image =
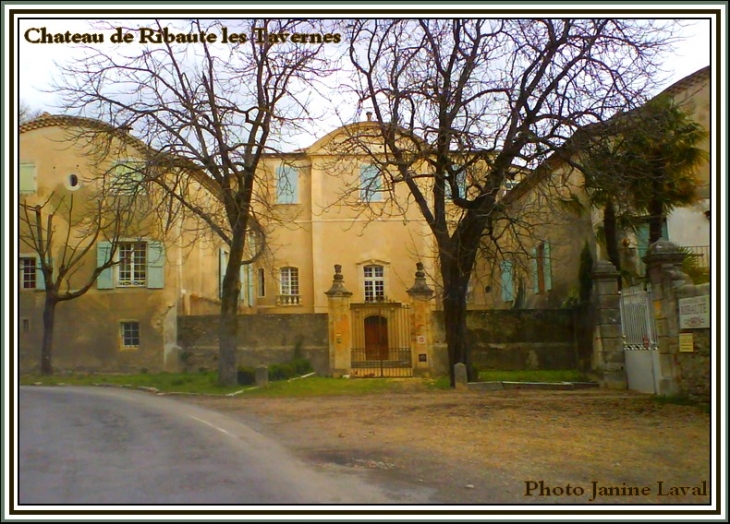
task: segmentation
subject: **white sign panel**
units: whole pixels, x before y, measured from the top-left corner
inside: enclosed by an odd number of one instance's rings
[[[680,329],[691,329],[710,328],[710,306],[709,295],[679,299],[679,315]]]

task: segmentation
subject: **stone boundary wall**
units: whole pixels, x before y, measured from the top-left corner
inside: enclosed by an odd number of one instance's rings
[[[244,366],[257,366],[285,362],[292,358],[297,347],[304,358],[309,359],[315,371],[320,374],[329,374],[329,350],[327,314],[289,314],[267,315],[238,315],[238,347],[237,364]],[[215,315],[178,316],[178,344],[180,348],[178,354],[179,366],[180,370],[195,371],[202,369],[213,370],[217,369],[218,350],[218,333],[219,317]]]
[[[576,335],[576,323],[583,317],[577,311],[569,309],[552,310],[541,309],[539,310],[478,310],[467,312],[467,342],[471,352],[471,360],[473,364],[483,369],[516,370],[528,370],[535,369],[548,370],[577,369],[579,358]],[[442,355],[446,360],[446,341],[442,312],[436,310],[434,314],[434,339],[435,353]],[[448,362],[439,362],[439,368]]]

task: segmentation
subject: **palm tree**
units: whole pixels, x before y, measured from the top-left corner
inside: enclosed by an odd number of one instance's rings
[[[626,171],[632,207],[638,212],[644,212],[649,222],[649,244],[661,239],[663,221],[672,209],[694,203],[698,200],[698,167],[707,156],[707,151],[699,146],[707,136],[707,132],[668,97],[662,95],[652,100],[643,107],[640,125],[633,127],[626,140],[626,152],[629,156]]]
[[[697,168],[708,153],[699,146],[707,136],[707,132],[667,96],[658,96],[634,112],[624,115],[603,128],[600,134],[589,140],[583,151],[581,169],[585,176],[585,187],[593,207],[603,210],[602,234],[609,260],[620,270],[618,230],[635,228],[641,223],[649,222],[649,242],[653,243],[661,238],[664,219],[673,208],[694,203],[699,197],[697,189],[699,184]]]

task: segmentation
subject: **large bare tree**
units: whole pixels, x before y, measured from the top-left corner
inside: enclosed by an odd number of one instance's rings
[[[160,166],[172,162],[187,169],[154,169],[146,172],[167,172],[167,176],[153,179],[179,205],[179,209],[198,218],[228,246],[229,253],[223,281],[220,315],[218,380],[221,384],[231,385],[236,383],[237,314],[240,285],[240,267],[257,256],[262,243],[259,213],[265,212],[266,204],[258,168],[264,154],[277,152],[288,133],[306,128],[316,111],[309,99],[313,83],[328,72],[328,43],[334,40],[320,22],[300,20],[196,20],[164,20],[144,27],[146,45],[123,46],[115,50],[90,49],[86,56],[63,68],[63,83],[58,87],[65,98],[64,109],[101,119],[117,127],[128,127],[155,152],[147,160]],[[190,170],[197,170],[209,199],[217,199],[215,205],[208,205],[197,195],[191,199],[189,179]],[[196,43],[177,44],[172,35],[197,35]],[[251,237],[258,238],[256,249],[248,249],[246,245]],[[123,32],[142,36],[140,28],[128,27]],[[202,35],[218,35],[215,43]],[[179,179],[170,178],[169,173],[180,173]],[[226,42],[221,42],[223,33],[229,35]]]
[[[439,20],[355,20],[349,26],[350,57],[355,71],[353,86],[365,109],[372,110],[375,133],[360,145],[371,144],[372,161],[378,163],[391,188],[403,184],[431,230],[437,247],[437,263],[443,287],[443,307],[452,383],[454,364],[463,362],[471,373],[466,337],[466,300],[469,282],[481,244],[499,242],[494,225],[513,209],[502,196],[512,183],[528,184],[533,175],[521,176],[544,164],[551,155],[572,156],[569,139],[578,128],[610,118],[645,101],[657,75],[660,54],[672,40],[671,23],[642,20],[590,19],[443,19]]]

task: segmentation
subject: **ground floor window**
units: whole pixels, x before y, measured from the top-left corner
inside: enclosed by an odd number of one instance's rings
[[[21,257],[20,262],[20,267],[22,278],[22,289],[34,289],[37,287],[36,274],[37,269],[36,264],[36,257]]]
[[[126,349],[131,349],[139,347],[140,339],[139,322],[135,321],[123,321],[121,324],[121,329],[122,347]]]

